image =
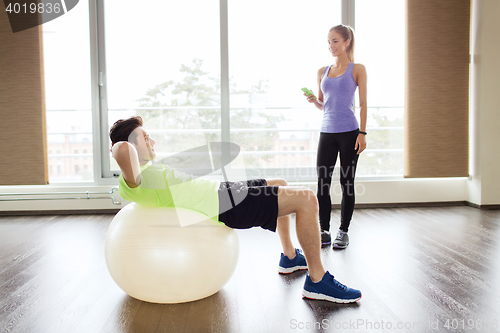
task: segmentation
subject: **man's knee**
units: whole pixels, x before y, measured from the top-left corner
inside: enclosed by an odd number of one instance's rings
[[[285,187],[280,189],[278,193],[278,200],[282,203],[278,205],[288,214],[295,212],[296,213],[300,211],[303,212],[307,212],[308,214],[312,214],[317,213],[319,208],[317,199],[314,191],[304,186],[293,186],[289,187]]]
[[[274,179],[269,179],[267,180],[267,184],[270,186],[288,186],[288,182],[284,179],[278,178]]]
[[[288,186],[288,182],[284,179],[280,179],[282,178],[276,180],[279,185],[277,186]]]
[[[319,207],[317,198],[316,193],[312,190],[306,187],[302,187],[301,191],[304,197],[303,199],[303,203],[307,209],[316,210],[318,210],[318,206]]]

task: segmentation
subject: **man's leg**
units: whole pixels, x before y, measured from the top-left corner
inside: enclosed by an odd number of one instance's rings
[[[277,229],[283,249],[283,254],[289,258],[289,259],[293,259],[296,255],[295,248],[291,239],[290,228],[290,214],[285,216],[278,217],[277,222]],[[266,179],[268,186],[288,186],[288,183],[283,179]]]
[[[262,227],[272,230],[278,229],[284,249],[293,248],[290,237],[289,222],[289,214],[296,213],[296,234],[305,256],[294,255],[295,261],[288,259],[282,254],[279,268],[280,273],[290,273],[298,269],[309,269],[302,293],[304,297],[341,303],[355,302],[361,298],[361,291],[346,287],[334,279],[333,275],[326,272],[321,262],[320,249],[320,231],[318,219],[318,203],[315,193],[306,187],[288,186],[285,180],[275,179],[266,181],[269,186],[265,187],[263,192],[266,196],[273,195],[273,210],[263,210],[273,215]],[[252,209],[258,215],[264,211]],[[274,226],[274,219],[277,214],[277,224]],[[287,260],[294,263],[289,267]],[[276,208],[276,188],[278,204]],[[259,204],[259,201],[254,201],[253,204]],[[259,219],[266,220],[261,215]],[[261,189],[257,191],[262,194]],[[267,223],[272,222],[272,226]],[[263,185],[255,185],[258,187]]]
[[[313,282],[318,282],[323,278],[325,271],[321,261],[320,250],[320,234],[318,218],[318,204],[316,196],[314,192],[306,187],[294,186],[283,186],[278,189],[278,204],[279,208],[278,215],[278,220],[281,225],[282,231],[279,231],[280,225],[277,226],[281,237],[281,232],[285,233],[288,225],[288,236],[282,236],[287,243],[286,237],[290,238],[289,224],[289,220],[279,220],[280,218],[285,217],[292,213],[296,213],[296,229],[297,237],[305,256],[310,276]]]

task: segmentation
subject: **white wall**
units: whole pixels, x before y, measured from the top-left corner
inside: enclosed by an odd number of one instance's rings
[[[120,209],[129,202],[120,198],[117,190],[112,194],[108,193],[112,186],[49,186],[16,186],[0,187],[0,211],[76,210]],[[467,178],[441,178],[439,179],[400,179],[379,181],[373,180],[357,180],[356,185],[356,203],[361,204],[380,204],[430,202],[444,202],[467,201]],[[332,181],[332,204],[341,204],[341,192],[339,181]],[[42,197],[49,198],[76,197],[81,199],[62,200],[8,201],[1,200],[16,198],[40,198]],[[304,185],[316,191],[316,183],[302,183],[296,185]],[[33,195],[27,196],[21,193],[45,193],[41,196]],[[85,191],[90,191],[90,199],[86,199]],[[121,201],[119,205],[114,204],[113,201]],[[14,194],[10,196],[4,196],[8,193]],[[45,195],[48,193],[54,193],[54,195]],[[111,195],[115,200],[110,200]],[[106,199],[95,199],[101,197]]]
[[[50,210],[100,210],[119,209],[128,203],[121,198],[117,190],[111,192],[112,186],[85,186],[83,185],[77,186],[40,185],[38,186],[0,186],[0,211],[27,211]],[[42,198],[50,200],[37,200]],[[61,198],[73,198],[65,200]],[[36,200],[25,200],[27,199],[38,199]],[[114,204],[119,202],[121,204]]]
[[[500,205],[500,60],[500,39],[499,35],[500,29],[500,1],[484,0],[471,0],[471,51],[472,56],[471,71],[470,112],[470,170],[471,178],[468,183],[468,201],[480,205]]]

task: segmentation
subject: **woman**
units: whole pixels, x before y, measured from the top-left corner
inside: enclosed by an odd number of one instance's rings
[[[331,178],[336,162],[338,153],[340,153],[340,182],[342,190],[341,215],[340,227],[333,243],[333,248],[345,248],[349,243],[348,230],[353,213],[355,201],[354,186],[354,180],[359,154],[366,148],[367,90],[367,76],[365,67],[361,64],[354,64],[354,34],[351,27],[343,25],[338,25],[330,29],[328,36],[329,49],[334,59],[334,63],[319,70],[317,76],[319,87],[318,98],[314,94],[306,95],[308,101],[324,112],[321,127],[317,157],[319,216],[320,220],[322,245],[331,244],[330,226],[331,204],[330,192]],[[354,113],[354,95],[357,87],[358,88],[361,111],[359,125]]]

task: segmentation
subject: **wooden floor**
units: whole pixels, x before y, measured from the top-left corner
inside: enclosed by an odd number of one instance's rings
[[[339,281],[363,291],[363,298],[354,305],[339,305],[323,301],[306,300],[300,296],[306,273],[300,272],[285,276],[277,274],[280,247],[277,235],[260,229],[238,231],[240,242],[240,257],[234,276],[219,293],[199,301],[174,305],[151,304],[133,299],[119,289],[109,275],[104,261],[104,237],[113,215],[0,217],[0,332],[86,332],[313,332],[498,332],[500,323],[500,211],[489,211],[463,206],[439,208],[356,209],[350,233],[351,243],[346,250],[322,249],[324,265]],[[338,222],[338,211],[332,211],[333,220]],[[203,271],[199,281],[203,284]]]

